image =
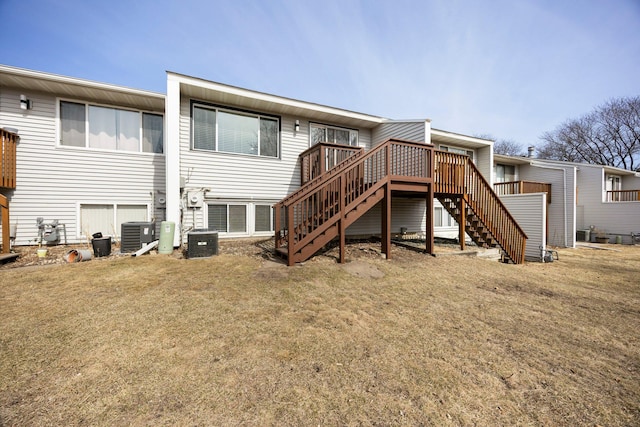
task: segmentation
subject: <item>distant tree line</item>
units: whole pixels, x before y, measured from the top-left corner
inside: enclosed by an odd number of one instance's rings
[[[640,170],[640,96],[636,97],[613,99],[600,106],[596,107],[593,111],[577,119],[571,119],[565,122],[552,131],[544,133],[541,138],[545,143],[538,151],[538,158],[605,165],[631,170]]]
[[[596,164],[618,167],[629,170],[640,171],[640,96],[634,97],[613,99],[596,108],[591,112],[579,118],[568,120],[552,131],[546,132],[540,137],[543,143],[537,150],[536,157],[544,159]],[[478,135],[483,138],[495,140],[494,147],[494,153],[513,156],[527,156],[526,150],[517,142],[507,139],[501,139],[497,140],[490,135]]]

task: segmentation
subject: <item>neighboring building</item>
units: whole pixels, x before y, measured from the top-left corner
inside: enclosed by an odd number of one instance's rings
[[[37,217],[42,217],[46,224],[56,220],[66,228],[66,240],[70,243],[88,241],[93,233],[100,232],[106,235],[118,235],[121,222],[160,220],[164,218],[165,164],[163,128],[165,97],[161,94],[0,65],[0,128],[14,130],[18,135],[15,188],[1,188],[0,193],[10,200],[10,222],[16,226],[15,245],[36,244],[38,239]]]
[[[498,194],[507,194],[530,193],[546,194],[547,199],[546,240],[549,245],[563,247],[574,247],[579,236],[583,240],[588,233],[591,241],[594,237],[593,230],[598,231],[609,238],[611,243],[615,243],[617,235],[625,243],[632,243],[631,233],[640,233],[640,173],[607,166],[548,160],[526,157],[494,155],[494,185]],[[529,220],[537,215],[530,212],[529,216],[523,212],[516,219],[520,222]]]

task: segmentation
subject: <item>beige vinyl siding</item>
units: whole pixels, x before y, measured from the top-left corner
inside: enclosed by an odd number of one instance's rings
[[[380,124],[373,130],[372,137],[373,147],[391,138],[395,138],[412,141],[423,142],[426,140],[425,133],[426,126],[424,121],[419,121],[415,122],[391,122]]]
[[[401,228],[407,228],[407,232],[416,233],[424,233],[426,221],[426,199],[419,199],[403,198],[393,197],[392,202],[391,227],[391,233],[400,233]],[[368,236],[381,234],[381,202],[380,202],[360,218],[347,229],[347,236]]]
[[[476,156],[475,163],[477,168],[483,176],[484,176],[488,183],[492,184],[493,169],[492,146],[485,146],[487,147],[477,148],[476,151]]]
[[[501,200],[526,234],[528,238],[526,243],[525,254],[525,259],[531,261],[541,261],[541,254],[540,247],[546,247],[545,229],[546,201],[546,193],[530,193],[528,194],[510,195],[502,196]]]
[[[56,107],[57,99],[54,95],[28,93],[34,105],[32,110],[20,110],[18,103],[20,92],[2,87],[0,94],[0,126],[18,128],[20,137],[17,158],[17,189],[10,195],[11,223],[18,223],[16,245],[34,244],[37,237],[36,217],[43,217],[46,223],[56,219],[66,225],[68,241],[73,244],[84,240],[78,233],[79,203],[112,203],[153,206],[153,198],[164,191],[165,156],[145,153],[106,152],[80,148],[57,147]],[[153,215],[158,219],[162,219],[163,210],[158,209]],[[112,235],[114,230],[104,230],[103,234]]]
[[[576,214],[574,182],[575,168],[571,166],[548,165],[552,168],[545,168],[537,166],[521,165],[519,168],[519,180],[550,183],[552,192],[551,203],[547,205],[548,213],[548,228],[547,243],[552,246],[567,247],[575,247],[575,228]],[[566,190],[565,187],[565,175],[566,177]]]
[[[630,232],[640,233],[640,202],[604,202],[604,178],[605,172],[601,166],[579,165],[577,173],[578,200],[577,204],[581,214],[577,223],[577,229],[588,229],[591,225],[605,231],[614,242],[617,235],[621,235],[624,243],[631,243]]]

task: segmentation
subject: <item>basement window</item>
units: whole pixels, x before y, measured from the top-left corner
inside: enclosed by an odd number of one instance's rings
[[[143,222],[148,220],[148,205],[124,204],[118,204],[108,203],[104,204],[82,203],[79,208],[79,215],[80,219],[78,236],[90,237],[95,233],[99,232],[106,236],[119,236],[122,222],[138,221]]]

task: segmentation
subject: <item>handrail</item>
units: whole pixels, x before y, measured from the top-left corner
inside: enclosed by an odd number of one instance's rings
[[[19,137],[17,134],[8,131],[4,129],[0,129],[0,188],[15,189],[16,187],[16,150]]]
[[[606,195],[606,202],[619,202],[640,201],[640,190],[636,189],[631,190],[607,190]]]
[[[552,198],[551,188],[552,188],[550,183],[521,180],[519,181],[512,181],[508,182],[494,183],[494,190],[499,195],[527,194],[532,193],[547,193],[547,203],[551,203],[551,196]]]
[[[523,263],[524,255],[527,236],[520,226],[493,190],[488,182],[468,156],[444,151],[436,150],[435,155],[436,181],[435,192],[462,195],[475,214],[510,258],[516,263]]]
[[[361,147],[355,147],[323,142],[316,144],[304,151],[299,156],[300,161],[301,183],[302,185],[336,166],[346,159],[356,154],[360,154],[365,150]]]
[[[340,218],[344,219],[350,209],[354,208],[363,197],[369,196],[374,189],[387,182],[390,177],[411,177],[419,181],[432,182],[431,164],[433,145],[395,139],[390,139],[363,155],[351,156],[333,169],[309,182],[302,188],[276,205],[276,249],[286,244],[290,258],[308,242],[334,224]]]

